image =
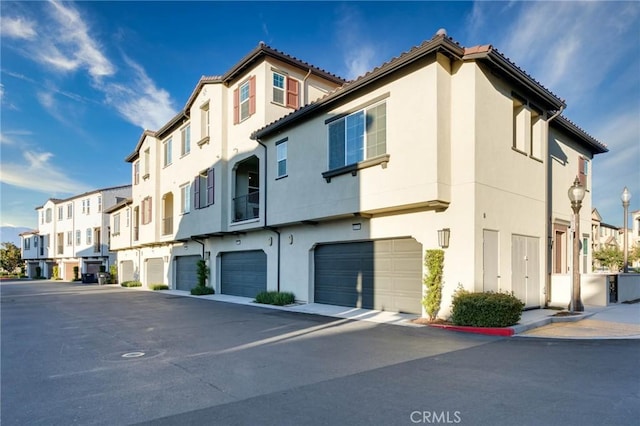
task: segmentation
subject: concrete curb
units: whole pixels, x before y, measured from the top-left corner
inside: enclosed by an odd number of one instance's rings
[[[508,337],[519,334],[532,329],[541,327],[551,323],[562,322],[576,322],[593,316],[596,313],[590,313],[585,312],[570,316],[551,316],[524,324],[518,324],[508,327],[482,327],[460,326],[441,324],[428,324],[432,327],[462,332],[486,335],[501,336]]]

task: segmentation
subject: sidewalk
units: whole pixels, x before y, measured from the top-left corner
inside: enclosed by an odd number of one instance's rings
[[[573,339],[640,339],[640,303],[630,304],[621,303],[604,307],[587,305],[583,313],[573,316],[555,316],[561,311],[552,309],[539,309],[524,311],[518,324],[513,327],[485,329],[470,327],[458,327],[442,326],[457,331],[503,336],[535,337]],[[285,307],[255,303],[252,298],[218,294],[203,296],[191,296],[187,291],[166,290],[156,292],[161,293],[231,303],[295,312],[320,315],[338,318],[414,327],[424,326],[411,322],[418,315],[311,303],[291,305]]]

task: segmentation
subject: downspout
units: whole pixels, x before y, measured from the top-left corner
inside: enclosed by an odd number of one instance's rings
[[[201,241],[193,237],[191,237],[191,240],[196,242],[202,246],[202,254],[201,256],[204,261],[205,259],[205,244]]]
[[[302,81],[303,82],[304,94],[304,100],[303,98],[304,105],[307,105],[308,103],[308,92],[306,82],[311,73],[311,69],[310,68]]]
[[[264,149],[264,177],[265,175],[264,184],[264,224],[263,229],[271,231],[277,234],[277,291],[280,292],[281,262],[280,260],[281,256],[281,235],[277,228],[271,227],[268,226],[267,215],[267,193],[267,174],[268,166],[267,157],[268,150],[266,145],[257,137],[256,140]],[[309,69],[309,74],[311,71]],[[308,77],[308,73],[306,78]]]
[[[547,142],[545,146],[547,151],[546,156],[547,161],[545,178],[546,222],[546,243],[545,257],[546,263],[545,286],[545,307],[548,307],[550,301],[552,268],[553,242],[552,215],[552,197],[553,191],[551,190],[552,182],[552,167],[551,156],[549,150],[549,146],[550,134],[549,130],[551,121],[558,117],[563,111],[565,107],[561,105],[559,110],[550,117],[547,121]]]

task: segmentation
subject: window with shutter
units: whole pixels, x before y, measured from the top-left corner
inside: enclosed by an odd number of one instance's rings
[[[214,203],[214,170],[215,169],[211,168],[207,170],[207,205],[210,205]]]
[[[585,187],[586,188],[587,181],[586,166],[587,162],[584,157],[580,156],[578,159],[578,177],[581,185]]]
[[[194,209],[199,209],[200,207],[200,175],[198,175],[194,180],[193,186],[194,188],[194,196],[193,198],[194,202]]]
[[[299,82],[291,77],[287,77],[287,107],[295,109],[299,107]]]

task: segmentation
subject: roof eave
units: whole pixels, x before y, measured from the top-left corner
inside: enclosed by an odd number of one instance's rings
[[[559,116],[550,123],[553,125],[558,125],[562,129],[568,132],[573,136],[579,139],[579,141],[588,148],[594,155],[608,152],[609,150],[605,145],[587,133],[569,120],[563,116]]]

